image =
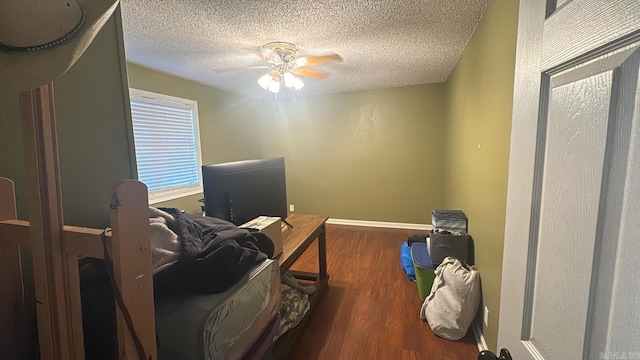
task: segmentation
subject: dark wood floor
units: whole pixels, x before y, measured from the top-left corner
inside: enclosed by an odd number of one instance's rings
[[[328,290],[322,294],[308,324],[290,354],[289,359],[394,359],[472,360],[477,358],[477,346],[471,331],[461,341],[448,341],[435,336],[427,323],[422,321],[419,316],[421,304],[415,283],[408,280],[401,268],[399,254],[401,244],[409,236],[420,232],[412,230],[373,228],[338,225],[327,225],[327,261],[330,277]],[[313,244],[291,269],[317,272],[317,244]]]

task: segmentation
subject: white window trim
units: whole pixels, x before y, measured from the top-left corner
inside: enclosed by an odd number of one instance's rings
[[[149,204],[154,204],[203,193],[202,177],[200,168],[202,165],[201,146],[200,142],[199,119],[197,101],[175,97],[171,96],[142,90],[133,88],[130,88],[130,99],[142,99],[146,101],[153,102],[159,100],[173,102],[192,107],[193,111],[193,116],[196,147],[196,155],[198,164],[199,180],[199,184],[186,186],[176,187],[170,189],[164,190],[149,191],[148,196]],[[135,147],[135,138],[134,140],[134,149]],[[137,157],[136,162],[137,165]]]

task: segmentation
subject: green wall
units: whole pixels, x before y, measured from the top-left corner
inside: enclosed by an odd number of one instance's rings
[[[434,84],[399,88],[284,99],[272,102],[266,107],[261,120],[261,153],[263,157],[284,156],[286,160],[288,202],[295,205],[295,211],[301,213],[319,213],[335,218],[361,220],[426,224],[430,222],[430,209],[443,206],[444,178],[433,171],[444,167],[444,124],[446,101],[443,84]]]
[[[109,225],[109,205],[112,187],[118,180],[136,177],[130,162],[129,148],[130,128],[128,121],[129,106],[123,91],[126,87],[121,28],[118,8],[77,63],[66,73],[54,81],[55,109],[58,137],[60,173],[63,197],[63,210],[66,224],[96,227],[103,227]],[[0,120],[2,127],[0,134],[0,176],[11,178],[16,182],[17,204],[20,218],[26,219],[28,215],[27,204],[26,176],[23,161],[22,137],[17,93],[0,96]]]
[[[429,177],[429,168],[442,168],[444,157],[437,155],[443,147],[445,107],[444,88],[442,84],[284,99],[273,101],[256,100],[233,94],[129,63],[128,67],[129,85],[134,88],[198,101],[203,164],[264,157],[286,156],[288,203],[294,204],[298,213],[320,213],[336,218],[397,222],[429,223],[429,209],[443,205],[443,177]],[[197,195],[154,205],[177,207],[192,212],[199,211]]]
[[[515,0],[493,0],[446,83],[448,107],[446,146],[447,161],[446,204],[448,208],[458,208],[464,210],[469,219],[469,231],[475,240],[476,264],[481,274],[484,302],[490,312],[488,328],[483,330],[488,345],[492,350],[496,347],[499,315],[503,249],[510,136],[518,6]]]
[[[14,181],[16,189],[18,212],[20,218],[25,219],[27,215],[26,180],[26,176],[24,166],[24,162],[19,103],[18,93],[2,93],[0,96],[0,125],[2,129],[0,132],[0,176],[8,178]]]
[[[262,107],[259,101],[251,99],[146,68],[132,63],[127,63],[129,86],[133,88],[197,101],[201,144],[202,164],[208,164],[240,160],[260,158],[260,146],[255,125],[255,115]],[[152,205],[180,208],[192,213],[200,213],[200,205],[197,201],[203,195],[196,195]]]

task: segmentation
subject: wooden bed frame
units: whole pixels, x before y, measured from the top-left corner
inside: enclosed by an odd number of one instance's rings
[[[15,349],[9,353],[19,360],[27,353],[32,335],[29,324],[33,324],[37,314],[39,334],[46,335],[40,340],[41,358],[58,358],[49,351],[53,346],[46,344],[42,349],[43,341],[60,341],[59,348],[65,349],[64,359],[84,359],[84,350],[78,260],[82,256],[104,259],[102,239],[103,229],[64,226],[61,235],[61,248],[51,250],[57,253],[65,267],[59,271],[63,288],[59,290],[61,311],[67,315],[55,324],[46,315],[45,303],[36,295],[38,287],[44,286],[35,278],[35,290],[28,285],[32,282],[26,278],[21,269],[26,252],[23,248],[29,248],[32,253],[36,251],[30,244],[30,225],[28,221],[16,220],[15,201],[13,182],[5,178],[0,178],[0,286],[7,297],[3,296],[0,305],[3,314],[13,315],[14,319],[7,319],[16,324],[13,335],[10,331],[0,335],[4,342],[3,347],[15,345]],[[137,181],[121,181],[115,188],[111,205],[111,233],[106,236],[108,250],[113,263],[114,279],[121,291],[124,303],[128,309],[135,329],[143,345],[146,359],[156,359],[155,328],[151,258],[150,254],[147,195],[147,186]],[[116,306],[118,350],[120,359],[139,359],[132,336],[128,329],[121,310]],[[43,265],[34,263],[34,274],[37,267]]]
[[[51,82],[36,89],[20,93],[20,98],[24,151],[29,197],[29,221],[17,220],[15,191],[13,181],[0,177],[0,352],[4,359],[24,359],[33,347],[34,329],[36,322],[41,359],[85,359],[84,351],[78,259],[84,256],[100,259],[106,258],[102,240],[104,229],[83,228],[63,225],[62,206],[59,176],[57,142],[53,104],[53,87]],[[110,204],[111,234],[104,236],[107,250],[113,265],[113,278],[122,295],[122,300],[131,317],[131,323],[140,340],[142,349],[137,348],[122,311],[116,304],[118,359],[139,359],[144,351],[144,359],[156,359],[155,327],[147,186],[138,181],[125,179],[114,187]],[[24,273],[32,268],[33,274]]]

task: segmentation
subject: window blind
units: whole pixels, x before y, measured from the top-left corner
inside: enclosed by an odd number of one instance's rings
[[[137,162],[138,178],[147,185],[150,195],[150,202],[158,202],[197,193],[202,191],[200,165],[199,136],[197,126],[197,103],[189,100],[180,99],[131,89],[131,106],[136,158]]]

